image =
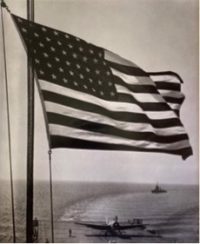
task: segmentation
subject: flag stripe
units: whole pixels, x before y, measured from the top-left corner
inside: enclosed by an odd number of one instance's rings
[[[168,97],[168,96],[179,99],[183,99],[184,97],[185,96],[181,93],[177,91],[167,90],[161,90],[160,92],[164,97]]]
[[[146,132],[128,131],[117,128],[117,127],[105,124],[92,122],[85,119],[80,119],[65,115],[57,114],[58,113],[47,112],[48,119],[50,124],[54,124],[66,126],[73,128],[85,130],[89,132],[94,132],[101,133],[107,135],[119,137],[132,140],[144,140],[148,142],[167,143],[172,143],[185,140],[188,139],[187,135],[183,134],[163,136],[158,135],[152,132]]]
[[[75,139],[71,137],[65,136],[52,135],[51,138],[51,147],[54,148],[58,148],[63,147],[84,149],[101,150],[120,150],[131,151],[150,152],[169,153],[171,154],[182,155],[183,159],[185,159],[192,154],[192,152],[191,147],[187,147],[182,149],[174,150],[169,151],[165,149],[150,148],[143,149],[145,148],[141,148],[130,146],[118,144],[112,144],[108,142],[106,143],[97,142],[89,140],[90,139],[85,140],[81,139]]]
[[[182,126],[179,119],[177,118],[157,119],[159,120],[149,119],[145,114],[129,112],[131,113],[120,111],[122,112],[109,111],[109,110],[98,105],[97,105],[76,99],[71,97],[65,96],[52,92],[44,90],[43,89],[43,94],[45,102],[46,101],[52,101],[56,103],[71,107],[85,111],[101,114],[110,118],[117,120],[126,122],[143,123],[150,123],[153,127],[158,128],[165,128],[178,126]]]
[[[177,98],[166,96],[164,97],[167,102],[169,103],[180,104],[180,106],[183,102],[185,98],[184,97],[180,98]]]
[[[147,72],[147,73],[154,81],[155,82],[165,81],[169,83],[175,83],[179,84],[184,82],[182,80],[181,78],[177,73],[170,71],[167,71],[163,72]]]
[[[110,61],[107,60],[107,62],[110,67],[115,69],[116,70],[120,71],[122,73],[129,75],[138,76],[149,77],[147,73],[138,67],[128,66],[121,64],[114,63]]]
[[[164,136],[177,134],[184,134],[185,132],[182,126],[171,127],[163,128],[156,128],[152,126],[148,123],[138,123],[121,121],[114,119],[108,117],[98,113],[85,111],[78,109],[65,105],[58,104],[53,102],[45,101],[45,105],[47,112],[56,113],[62,115],[66,115],[77,119],[82,118],[90,122],[93,122],[110,125],[126,131],[135,131],[148,132],[152,132],[159,135],[164,135]]]
[[[155,83],[157,88],[160,90],[164,89],[165,90],[169,90],[167,89],[175,91],[180,91],[180,84],[175,83],[171,82],[169,82],[161,80],[162,81],[156,81]],[[150,77],[153,79],[153,76]]]
[[[168,102],[168,103],[173,110],[175,111],[179,111],[181,106],[181,104],[172,103]]]
[[[159,149],[174,150],[181,149],[189,147],[189,145],[188,140],[184,140],[176,142],[170,143],[162,143],[153,142],[149,143],[149,141],[143,140],[134,140],[122,138],[119,137],[114,135],[108,135],[96,132],[79,129],[61,125],[53,124],[49,124],[50,131],[52,135],[63,136],[86,140],[91,140],[95,142],[100,142],[107,143],[105,142],[116,144],[139,147],[139,148],[148,149],[150,148],[155,149]]]

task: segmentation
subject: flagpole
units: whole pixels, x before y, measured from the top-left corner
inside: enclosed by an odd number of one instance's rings
[[[26,204],[27,202],[26,211],[26,242],[28,243],[32,243],[33,241],[33,185],[34,181],[33,176],[33,172],[34,166],[33,168],[34,152],[34,74],[32,62],[30,55],[31,45],[30,43],[28,47],[27,64],[27,71],[28,89],[27,87],[28,95],[27,105],[28,111],[28,122],[27,120],[28,125],[27,142],[27,197]],[[27,0],[27,19],[31,21],[34,21],[34,0]]]

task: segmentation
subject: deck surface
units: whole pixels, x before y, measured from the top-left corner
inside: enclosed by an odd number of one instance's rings
[[[78,225],[73,222],[58,221],[54,223],[54,242],[57,243],[104,243],[109,242],[132,243],[136,242],[145,243],[151,243],[149,242],[159,243],[170,242],[165,239],[151,234],[146,231],[138,230],[126,230],[126,234],[132,236],[129,238],[122,238],[110,236],[105,236],[103,232],[96,230],[91,229],[84,226]],[[38,240],[35,242],[52,242],[51,237],[51,227],[49,221],[39,220],[39,227]],[[69,228],[72,232],[71,238],[69,235]]]

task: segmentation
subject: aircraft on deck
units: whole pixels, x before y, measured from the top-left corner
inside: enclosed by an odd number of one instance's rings
[[[135,219],[131,222],[118,222],[118,217],[116,216],[113,220],[109,220],[104,222],[98,222],[80,221],[75,221],[75,224],[81,225],[94,229],[102,231],[104,231],[103,234],[87,235],[88,236],[115,236],[121,238],[130,238],[136,235],[127,234],[123,232],[125,230],[132,229],[136,228],[144,230],[146,227],[147,226],[143,224],[141,219]]]

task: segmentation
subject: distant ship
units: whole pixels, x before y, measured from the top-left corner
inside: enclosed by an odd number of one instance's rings
[[[157,183],[155,187],[151,192],[154,193],[166,193],[167,191],[166,190],[161,188]]]

